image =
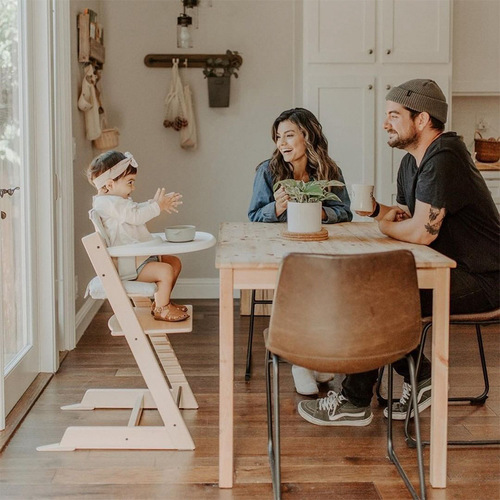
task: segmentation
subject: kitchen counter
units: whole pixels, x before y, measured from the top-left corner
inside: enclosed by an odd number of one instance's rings
[[[500,161],[499,161],[492,163],[485,163],[475,160],[476,167],[480,170],[500,170]]]

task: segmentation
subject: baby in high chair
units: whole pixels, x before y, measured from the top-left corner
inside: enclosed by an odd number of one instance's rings
[[[87,174],[90,183],[95,186],[98,192],[93,198],[93,208],[100,217],[111,246],[125,245],[148,241],[154,238],[144,225],[163,211],[169,213],[178,212],[177,207],[182,204],[182,195],[174,192],[166,194],[164,188],[158,189],[153,199],[142,203],[136,203],[129,197],[135,189],[135,181],[138,168],[138,164],[130,153],[123,153],[116,151],[108,151],[96,157],[88,167]],[[144,282],[153,282],[157,284],[157,289],[152,306],[152,314],[156,320],[172,322],[183,321],[189,317],[186,307],[173,303],[170,299],[173,288],[181,271],[181,262],[178,257],[170,255],[136,258],[136,269],[132,276],[120,276],[124,279],[137,279]]]

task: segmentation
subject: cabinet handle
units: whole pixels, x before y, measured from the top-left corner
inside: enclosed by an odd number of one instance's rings
[[[7,216],[6,212],[2,211],[1,210],[0,215],[1,219],[5,219]]]
[[[369,84],[371,85],[368,85],[368,89],[371,90],[373,89],[373,85]]]
[[[391,89],[391,85],[389,84],[386,85],[386,90],[390,90]]]
[[[387,55],[390,55],[391,53],[391,49],[387,49],[386,52]]]
[[[369,49],[368,52],[369,54],[373,54],[373,49]]]

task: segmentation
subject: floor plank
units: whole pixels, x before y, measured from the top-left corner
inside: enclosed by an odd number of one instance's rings
[[[108,335],[107,322],[111,314],[108,306],[103,306],[83,336],[75,350],[67,353],[59,371],[51,380],[0,456],[0,498],[5,499],[157,499],[215,499],[219,500],[273,498],[267,453],[263,338],[260,333],[267,325],[268,318],[256,317],[253,374],[248,384],[244,378],[248,317],[239,317],[239,304],[235,304],[235,487],[229,490],[220,490],[217,485],[218,473],[218,302],[214,300],[191,301],[195,305],[193,334],[170,336],[173,346],[200,405],[199,410],[184,410],[183,415],[196,444],[196,450],[187,452],[86,450],[52,453],[35,451],[36,446],[59,441],[66,427],[72,425],[124,425],[128,420],[129,410],[61,411],[59,406],[78,402],[88,388],[145,387],[124,338]],[[282,470],[284,499],[405,499],[410,497],[395,469],[386,456],[385,422],[380,408],[373,402],[374,420],[369,427],[336,429],[314,426],[304,421],[297,413],[297,403],[304,398],[295,393],[289,367],[282,364]],[[429,499],[500,499],[500,464],[498,447],[479,448],[449,448],[448,489],[442,490],[427,489]],[[484,406],[450,405],[449,435],[455,439],[500,438],[500,337],[498,327],[486,327],[484,331],[484,341],[490,376],[490,396]],[[450,347],[450,394],[481,392],[481,375],[477,357],[474,333],[462,327],[452,327]],[[412,481],[418,481],[414,451],[406,447],[402,434],[402,423],[395,422],[396,444],[401,460]],[[156,411],[145,411],[142,424],[158,425],[160,421]],[[427,409],[422,415],[423,434],[428,437],[431,413]],[[425,449],[425,461],[428,467],[429,454]]]

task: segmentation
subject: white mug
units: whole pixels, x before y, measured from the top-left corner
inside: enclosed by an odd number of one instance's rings
[[[373,209],[373,195],[374,187],[373,185],[359,184],[352,184],[351,191],[351,209],[355,211],[372,213]]]

